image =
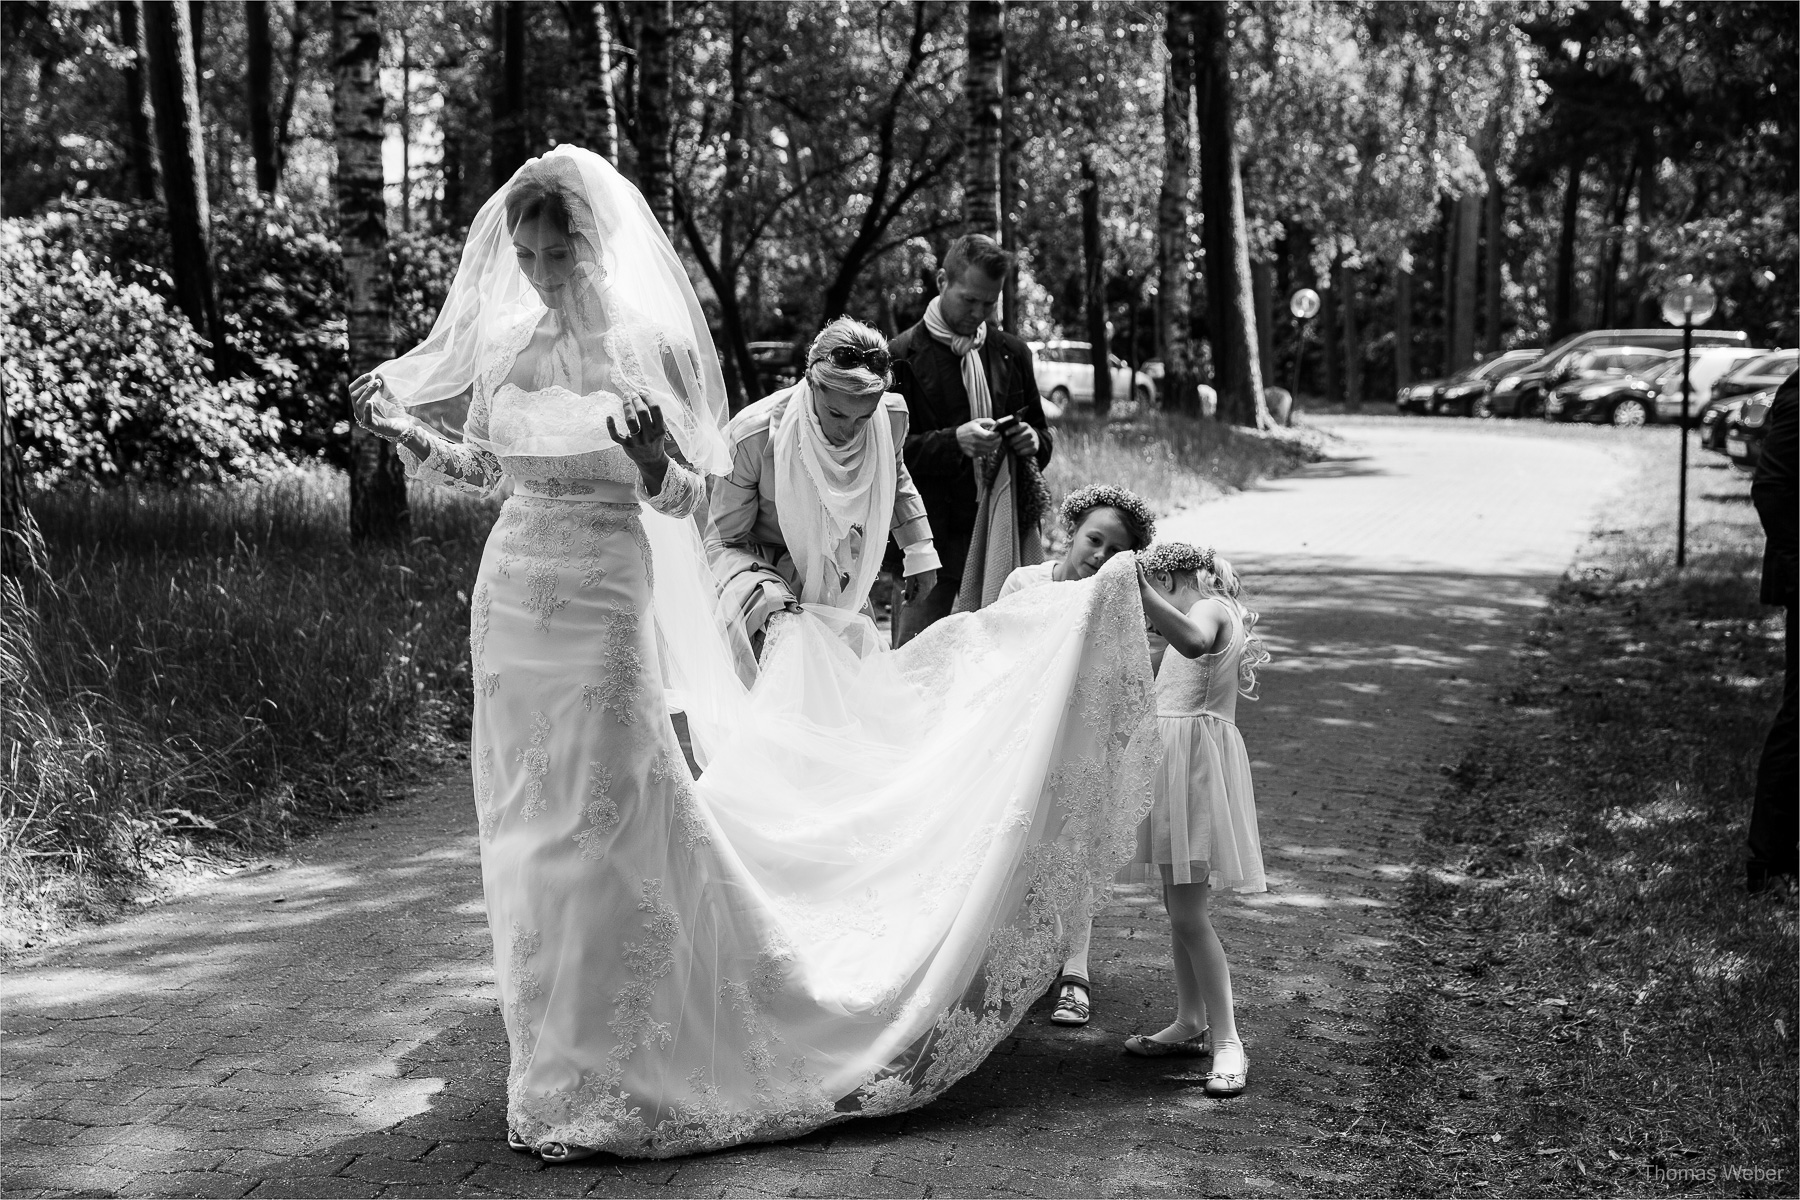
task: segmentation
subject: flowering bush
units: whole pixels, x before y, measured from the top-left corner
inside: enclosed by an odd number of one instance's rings
[[[143,284],[126,282],[97,264],[85,250],[58,244],[31,221],[0,222],[0,359],[0,383],[27,468],[39,487],[76,477],[109,482],[123,479],[218,480],[252,473],[273,459],[282,427],[277,415],[260,410],[255,384],[247,379],[216,381],[209,377],[205,344],[185,318]]]

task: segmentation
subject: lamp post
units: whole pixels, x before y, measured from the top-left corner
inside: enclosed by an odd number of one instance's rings
[[[1685,567],[1686,496],[1688,467],[1688,431],[1690,422],[1692,329],[1696,325],[1705,324],[1716,311],[1716,294],[1708,281],[1685,275],[1676,279],[1663,294],[1661,308],[1663,319],[1669,324],[1679,326],[1683,332],[1682,406],[1679,432],[1680,438],[1677,547],[1676,566]]]
[[[1321,301],[1319,294],[1311,288],[1301,288],[1293,293],[1290,299],[1290,311],[1298,324],[1296,353],[1292,375],[1293,385],[1291,389],[1294,402],[1298,402],[1298,387],[1303,357],[1307,322],[1320,311]]]

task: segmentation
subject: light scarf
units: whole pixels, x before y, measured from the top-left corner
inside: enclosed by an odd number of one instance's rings
[[[1004,444],[996,459],[976,462],[977,516],[953,612],[977,610],[995,602],[1007,576],[1017,567],[1043,561],[1042,549],[1036,530],[1019,530],[1014,478],[1019,465]],[[942,316],[941,298],[932,298],[923,317],[927,333],[957,355],[972,419],[993,417],[993,400],[980,350],[989,332],[984,321],[973,336],[957,336]]]
[[[787,402],[773,433],[775,469],[774,490],[778,522],[799,577],[801,601],[850,610],[862,608],[880,570],[897,490],[897,476],[892,425],[882,407],[842,446],[829,444],[817,419],[812,385],[804,379],[786,392]]]

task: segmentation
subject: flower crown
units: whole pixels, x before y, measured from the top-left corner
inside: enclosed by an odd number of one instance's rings
[[[1141,532],[1140,544],[1147,546],[1155,537],[1155,518],[1146,502],[1132,491],[1112,485],[1097,484],[1083,487],[1069,494],[1061,505],[1061,518],[1066,529],[1073,533],[1082,518],[1091,510],[1101,507],[1110,507],[1118,510],[1126,516],[1129,524],[1136,525]]]
[[[1213,548],[1200,548],[1183,542],[1167,542],[1158,545],[1140,555],[1139,561],[1144,570],[1154,573],[1199,572],[1211,573],[1215,559]]]

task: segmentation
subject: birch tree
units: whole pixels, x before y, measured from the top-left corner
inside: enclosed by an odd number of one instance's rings
[[[393,356],[392,308],[393,292],[388,250],[387,219],[382,152],[386,123],[385,99],[380,82],[381,27],[377,0],[334,0],[331,7],[333,58],[333,123],[337,160],[334,188],[344,266],[349,371],[354,378]],[[409,516],[403,464],[391,444],[351,422],[350,491],[350,532],[358,540],[397,538],[409,531]]]

